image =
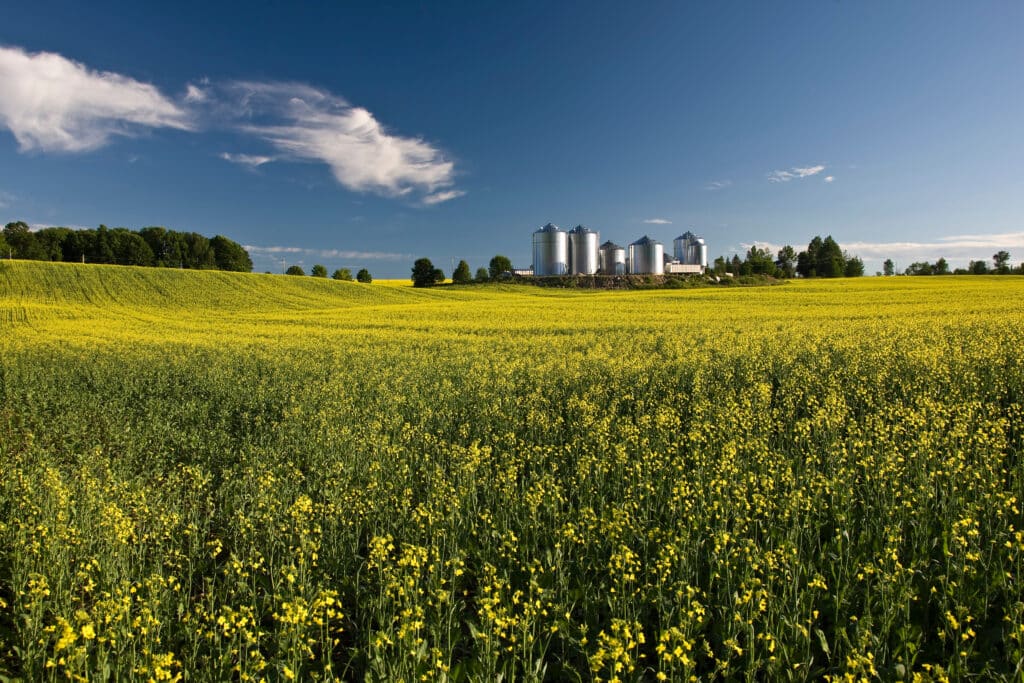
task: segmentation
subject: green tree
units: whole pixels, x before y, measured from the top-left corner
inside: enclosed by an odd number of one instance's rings
[[[904,270],[906,275],[922,276],[934,274],[934,266],[928,262],[914,262]]]
[[[416,260],[413,265],[411,279],[415,287],[424,287],[432,285],[435,281],[435,270],[433,264],[429,259],[424,257]]]
[[[988,267],[986,262],[981,260],[975,261],[971,260],[969,264],[968,269],[971,274],[979,275],[983,275],[989,273]]]
[[[793,247],[788,244],[778,250],[776,257],[776,265],[779,276],[786,278],[793,278],[796,273],[796,265],[797,255]]]
[[[363,268],[358,271],[356,275],[356,279],[358,282],[367,284],[372,283],[373,278],[369,271],[365,268]]]
[[[810,242],[806,250],[800,252],[797,257],[797,263],[796,270],[799,275],[803,277],[814,277],[818,275],[817,270],[817,264],[823,243],[820,236],[815,236]]]
[[[1010,273],[1011,269],[1009,265],[1010,255],[1007,251],[1001,250],[993,255],[994,271],[999,274],[1006,274]]]
[[[350,268],[340,268],[335,270],[331,277],[335,280],[344,281],[352,281],[352,276]]]
[[[489,272],[485,267],[481,267],[477,269],[475,276],[475,280],[478,282],[487,282],[489,279]]]
[[[221,235],[217,235],[209,241],[214,253],[214,258],[217,268],[224,271],[243,272],[251,272],[253,268],[253,263],[247,251],[240,244]]]
[[[817,275],[820,277],[842,277],[845,273],[845,259],[842,251],[840,247],[831,236],[827,236],[823,242],[819,251],[816,266]]]
[[[465,284],[471,282],[472,277],[469,265],[465,260],[460,260],[452,275],[452,282],[458,284]]]
[[[114,255],[114,263],[121,265],[152,266],[154,262],[153,252],[141,235],[125,228],[117,228],[109,232],[109,242]]]
[[[200,269],[216,269],[215,255],[209,239],[202,235],[194,232],[182,233],[185,248],[184,263],[185,268]]]
[[[301,276],[305,276],[305,271],[301,266],[297,265],[290,265],[285,272],[286,275]]]
[[[895,273],[895,266],[894,262],[890,259],[886,259],[883,264],[883,269],[884,275],[889,276],[893,276]]]
[[[311,270],[311,276],[315,277],[326,278],[327,276],[327,270],[325,266],[321,264],[315,264]]]
[[[717,275],[721,275],[725,274],[728,270],[728,263],[724,256],[721,255],[714,260],[713,269]]]
[[[14,258],[37,260],[46,260],[46,255],[27,224],[21,221],[6,224],[3,232],[7,245]]]
[[[933,275],[950,275],[950,269],[948,263],[945,258],[941,257],[934,263],[933,269]]]
[[[436,284],[440,284],[444,282],[445,276],[443,270],[439,268],[435,268],[433,272],[433,282]]]
[[[744,263],[741,269],[742,274],[761,274],[773,276],[778,272],[776,264],[768,250],[753,245],[748,249]]]
[[[497,279],[502,273],[511,272],[512,270],[512,264],[509,258],[500,254],[495,256],[490,260],[489,267],[489,275],[492,280]]]
[[[13,249],[11,249],[7,243],[2,231],[0,231],[0,259],[7,258],[12,255]]]
[[[845,277],[860,277],[864,275],[864,262],[858,257],[848,257],[844,255],[845,260],[844,273]]]

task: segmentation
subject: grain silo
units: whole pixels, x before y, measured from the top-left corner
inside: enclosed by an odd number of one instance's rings
[[[592,275],[598,271],[598,253],[599,233],[579,225],[568,232],[568,271],[572,274]]]
[[[629,274],[649,274],[662,275],[664,271],[664,251],[662,243],[645,236],[629,245]]]
[[[610,241],[608,241],[601,245],[599,252],[599,269],[601,274],[608,275],[622,275],[626,273],[626,252],[624,248]]]
[[[568,235],[552,223],[548,223],[533,233],[533,272],[535,276],[562,275],[568,273]]]
[[[691,232],[688,231],[675,239],[673,243],[673,254],[676,260],[682,264],[687,265],[695,265],[703,267],[707,267],[707,247],[704,240],[696,236]]]

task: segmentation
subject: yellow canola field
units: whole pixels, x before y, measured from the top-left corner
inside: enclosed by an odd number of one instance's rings
[[[420,288],[278,276],[3,261],[0,279],[0,673],[7,678],[201,680],[662,680],[713,679],[873,680],[1016,679],[1024,668],[1022,429],[1024,422],[1024,279],[1017,277],[910,277],[798,282],[772,287],[615,292],[567,291],[508,285]]]

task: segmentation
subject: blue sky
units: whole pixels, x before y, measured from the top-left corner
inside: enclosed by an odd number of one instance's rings
[[[250,247],[257,269],[280,271],[283,264],[366,267],[377,277],[407,277],[413,259],[426,255],[448,272],[453,258],[480,267],[499,252],[528,267],[531,232],[549,220],[568,229],[581,222],[622,245],[646,234],[666,242],[688,229],[706,238],[711,256],[741,252],[752,243],[804,247],[814,234],[831,234],[874,273],[888,256],[899,266],[944,255],[954,266],[1007,249],[1017,264],[1024,251],[1024,2],[964,2],[308,3],[298,10],[287,3],[42,3],[9,3],[0,26],[0,221],[24,220],[33,225],[165,227],[228,236]]]

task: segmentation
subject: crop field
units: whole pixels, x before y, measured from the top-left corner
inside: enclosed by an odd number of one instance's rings
[[[416,288],[291,277],[14,261],[0,267],[0,680],[370,681],[1022,680],[1024,658],[1024,277],[867,278],[744,288],[610,292],[495,286]]]

